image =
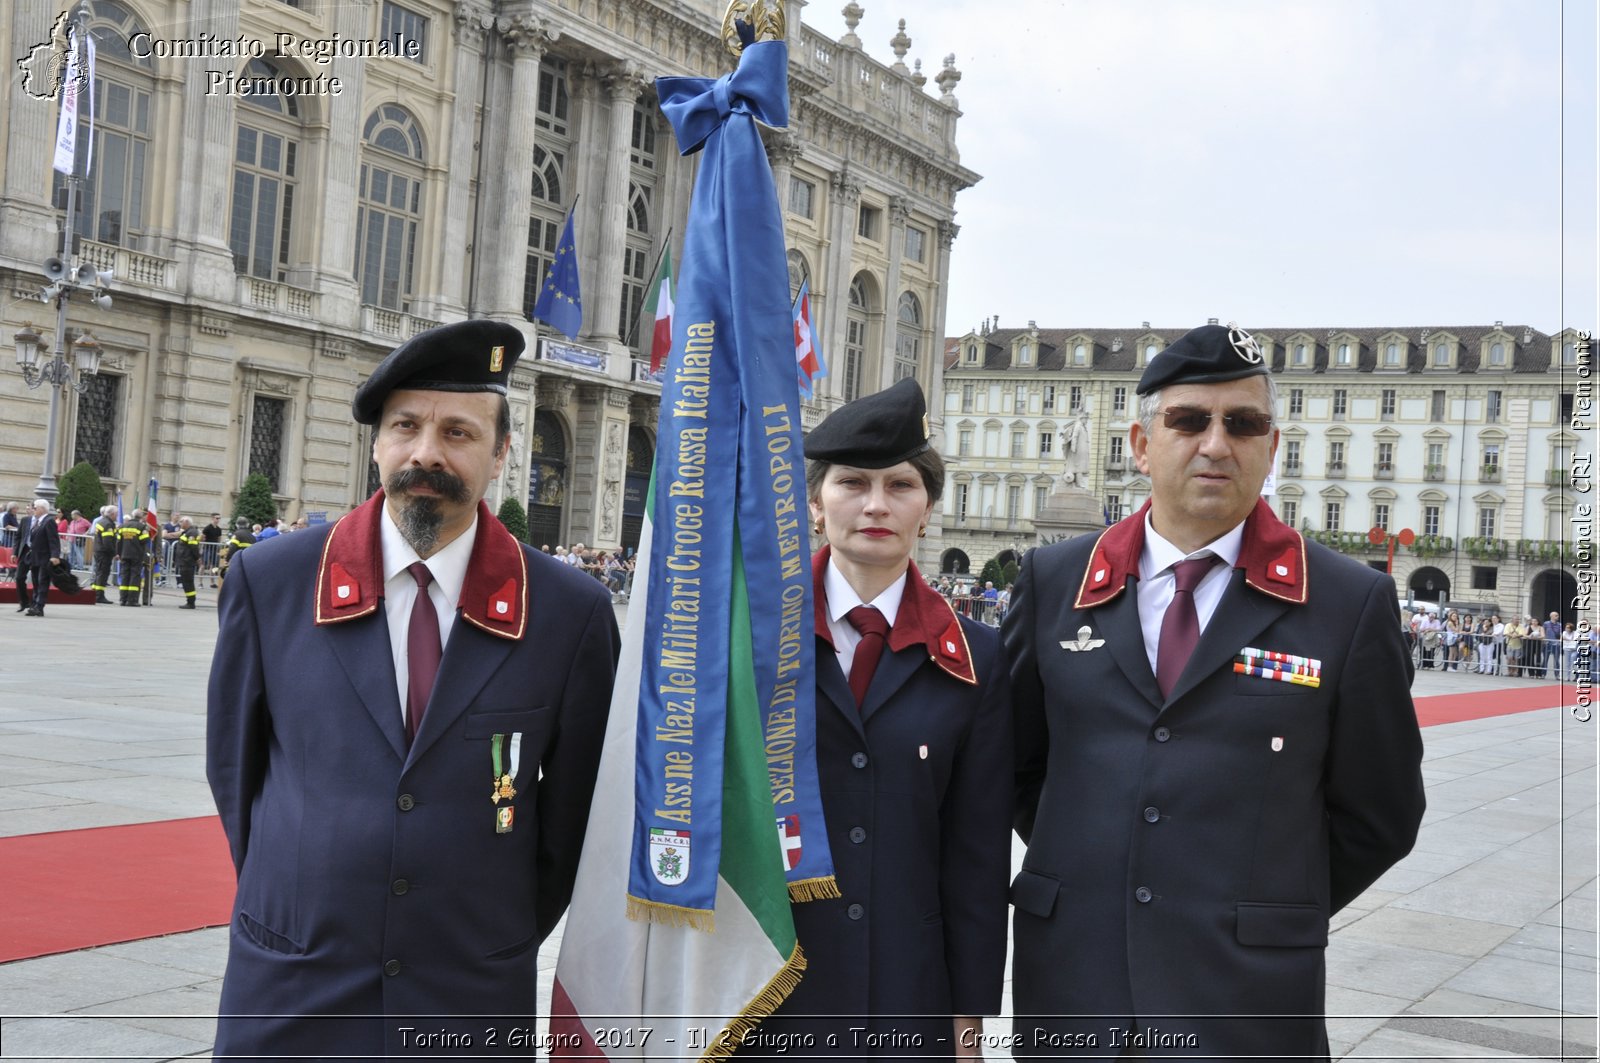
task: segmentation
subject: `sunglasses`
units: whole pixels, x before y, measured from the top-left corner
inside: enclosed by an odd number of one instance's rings
[[[1165,427],[1186,435],[1195,435],[1203,433],[1207,430],[1214,416],[1219,416],[1227,433],[1234,437],[1259,437],[1269,434],[1274,426],[1271,413],[1243,412],[1215,415],[1206,410],[1190,407],[1170,407],[1162,411]]]

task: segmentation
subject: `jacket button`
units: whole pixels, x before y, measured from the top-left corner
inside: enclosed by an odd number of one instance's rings
[[[394,881],[392,885],[392,892],[397,896],[405,895],[409,890],[409,885],[408,881],[402,878]]]
[[[1169,728],[1163,726],[1155,729],[1153,736],[1157,742],[1167,742],[1171,736],[1171,732]]]
[[[397,800],[397,806],[400,811],[408,811],[412,810],[415,804],[413,796],[409,794],[401,794]]]
[[[398,975],[401,969],[401,963],[397,960],[391,959],[383,965],[384,975],[392,977]]]
[[[851,842],[856,844],[860,844],[864,842],[866,838],[866,832],[864,828],[857,826],[850,829],[848,836]]]
[[[1135,897],[1138,902],[1142,904],[1149,904],[1153,898],[1153,893],[1149,888],[1141,886],[1135,890]]]
[[[868,763],[868,756],[863,752],[857,752],[852,755],[851,761],[852,766],[858,769],[864,769]]]
[[[1144,819],[1149,823],[1155,823],[1159,821],[1160,817],[1159,809],[1153,806],[1144,808],[1143,813]]]
[[[847,907],[847,916],[852,920],[859,920],[863,918],[864,914],[864,907],[858,903],[853,903]]]

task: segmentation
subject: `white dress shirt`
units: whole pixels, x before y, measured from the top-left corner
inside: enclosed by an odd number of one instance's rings
[[[1153,674],[1156,670],[1160,632],[1164,615],[1174,596],[1176,585],[1174,567],[1179,561],[1213,555],[1221,559],[1205,576],[1195,589],[1193,595],[1200,632],[1204,631],[1219,604],[1242,547],[1243,522],[1216,540],[1189,554],[1185,554],[1155,530],[1147,513],[1145,517],[1145,535],[1139,563],[1139,579],[1137,587],[1137,604],[1143,639]]]
[[[407,698],[408,654],[408,635],[411,611],[417,594],[417,582],[408,570],[410,565],[422,560],[400,532],[385,504],[380,511],[381,544],[383,555],[384,603],[394,667],[394,674],[403,718]],[[424,562],[433,577],[428,589],[429,597],[438,615],[442,651],[450,638],[469,560],[475,540],[478,522],[475,514],[472,524],[457,538]]]
[[[892,628],[902,599],[909,569],[870,602],[863,602],[830,558],[824,575],[824,588],[827,598],[827,614],[829,628],[842,672],[848,679],[853,663],[855,650],[862,636],[846,618],[847,612],[860,605],[869,605],[879,610]]]

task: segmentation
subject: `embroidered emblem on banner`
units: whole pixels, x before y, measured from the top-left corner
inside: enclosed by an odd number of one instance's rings
[[[684,882],[688,875],[691,837],[690,832],[657,828],[651,828],[649,837],[650,866],[656,879],[664,885],[678,885]]]
[[[787,870],[793,870],[800,864],[802,849],[799,815],[796,814],[777,818],[777,823],[780,845],[784,855]]]
[[[1078,630],[1076,641],[1061,640],[1060,646],[1071,652],[1090,651],[1105,645],[1105,640],[1092,638],[1092,629],[1086,624]]]

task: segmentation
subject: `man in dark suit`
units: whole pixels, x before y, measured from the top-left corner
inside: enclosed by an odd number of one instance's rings
[[[42,617],[53,571],[62,564],[60,539],[58,526],[50,511],[50,504],[43,498],[34,501],[30,520],[25,525],[22,533],[27,546],[26,564],[30,567],[34,585],[31,600],[26,607],[26,615]],[[22,563],[19,563],[18,590],[20,604],[23,600]]]
[[[32,563],[30,537],[33,521],[33,511],[31,505],[19,519],[16,536],[15,559],[15,580],[17,599],[17,612],[22,613],[32,609],[32,594],[29,588],[29,584],[32,577]]]
[[[1130,429],[1131,451],[1152,486],[1149,505],[1102,533],[1027,554],[1002,635],[1011,655],[1018,759],[1016,826],[1029,848],[1013,889],[1017,1055],[1326,1057],[1324,959],[1329,919],[1411,849],[1422,816],[1421,745],[1391,578],[1304,539],[1279,521],[1259,494],[1277,449],[1275,386],[1253,337],[1234,327],[1205,326],[1184,336],[1150,361],[1138,386],[1139,422]]]
[[[422,333],[392,353],[355,393],[355,419],[376,426],[373,451],[384,489],[335,524],[233,558],[219,601],[220,627],[208,698],[207,771],[239,876],[216,1044],[217,1056],[382,1058],[416,1053],[453,1056],[504,1051],[515,1030],[531,1030],[536,1014],[538,946],[566,909],[584,834],[615,667],[617,635],[609,598],[600,585],[517,542],[481,501],[511,445],[505,387],[524,340],[514,326],[470,320]]]

